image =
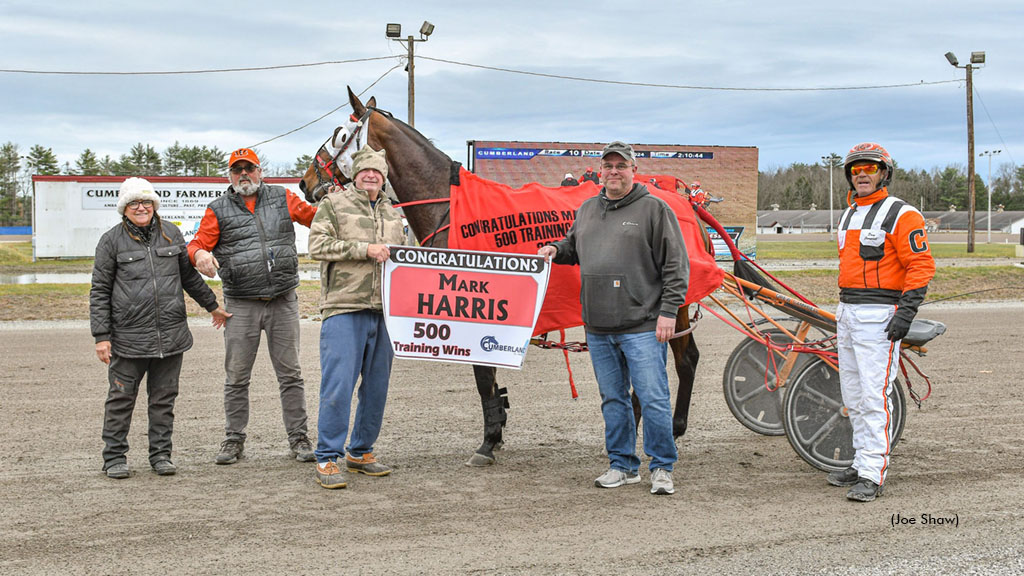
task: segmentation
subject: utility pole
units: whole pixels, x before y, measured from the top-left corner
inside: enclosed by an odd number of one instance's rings
[[[987,236],[987,243],[991,243],[991,196],[992,192],[991,169],[992,156],[1001,153],[1001,150],[987,150],[979,154],[979,156],[988,156],[988,176],[986,184],[988,200],[987,229],[988,227]]]
[[[407,63],[406,70],[408,73],[408,124],[415,128],[415,123],[414,116],[415,112],[414,45],[415,42],[425,42],[432,33],[434,29],[434,25],[427,21],[424,21],[420,29],[420,39],[410,35],[403,39],[401,37],[401,24],[389,23],[386,26],[386,37],[395,41],[407,43]]]
[[[970,62],[964,66],[959,66],[956,56],[950,51],[945,54],[946,59],[952,66],[966,69],[967,122],[968,142],[968,228],[967,253],[974,253],[975,235],[975,178],[973,104],[972,73],[975,64],[985,64],[985,51],[976,51],[971,53]]]
[[[833,189],[833,168],[838,166],[837,162],[842,159],[840,156],[834,153],[831,153],[827,156],[821,156],[822,163],[826,163],[829,169],[829,220],[828,229],[830,237],[830,240],[833,239],[833,234],[835,221],[833,215],[833,200],[834,196]]]

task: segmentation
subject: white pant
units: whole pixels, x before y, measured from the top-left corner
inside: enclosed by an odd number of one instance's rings
[[[885,330],[896,309],[894,305],[874,304],[851,304],[839,303],[837,310],[837,338],[839,371],[842,395],[853,429],[853,445],[855,452],[853,466],[859,476],[880,485],[884,483],[889,463],[889,455],[894,427],[891,401],[888,397],[899,369],[899,342],[888,341]]]

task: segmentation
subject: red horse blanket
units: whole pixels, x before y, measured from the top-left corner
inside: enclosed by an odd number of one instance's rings
[[[540,246],[562,239],[574,221],[576,209],[587,199],[598,194],[600,186],[589,182],[573,187],[550,188],[533,183],[517,189],[481,178],[462,168],[459,175],[460,183],[451,188],[451,227],[449,233],[449,247],[455,249],[535,254]],[[652,194],[667,202],[677,215],[690,260],[690,276],[686,304],[694,303],[720,287],[724,276],[713,255],[706,252],[695,214],[687,199],[675,192],[674,177],[637,174],[634,181],[646,185]],[[546,297],[533,335],[581,325],[580,282],[578,266],[555,265],[552,269]],[[665,189],[651,185],[652,179]]]

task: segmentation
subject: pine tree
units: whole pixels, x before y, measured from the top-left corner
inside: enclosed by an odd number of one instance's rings
[[[60,171],[60,167],[56,156],[51,148],[47,148],[40,145],[34,145],[30,149],[27,159],[27,163],[30,169],[34,174],[47,175],[57,175]]]
[[[76,168],[75,173],[81,175],[99,175],[103,172],[99,161],[96,155],[87,147],[80,155],[76,161]]]

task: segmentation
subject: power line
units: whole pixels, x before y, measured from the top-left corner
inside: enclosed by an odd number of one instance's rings
[[[311,121],[299,127],[247,147],[254,148],[258,146],[275,140],[299,131],[327,117],[349,104],[347,102],[338,106],[330,111]],[[398,64],[388,70],[357,95],[360,97],[368,91],[381,80],[386,76],[403,65]]]
[[[959,79],[936,81],[882,85],[801,88],[739,87],[683,85],[609,80],[536,72],[470,63],[421,55],[419,58],[432,61],[466,67],[539,77],[605,84],[690,90],[723,91],[794,92],[864,90],[925,86],[959,82]],[[270,66],[234,68],[167,71],[57,71],[22,69],[0,69],[0,73],[34,74],[41,75],[107,75],[124,76],[147,75],[180,75],[259,71],[264,71],[343,64],[402,58],[402,54],[379,57]]]
[[[467,67],[525,75],[568,80],[606,84],[677,89],[715,91],[741,91],[786,92],[833,91],[880,89],[925,86],[960,82],[956,79],[949,80],[898,84],[836,87],[798,88],[735,87],[726,87],[687,85],[680,85],[653,83],[608,80],[534,72],[468,63],[451,60],[422,56],[416,56],[421,59]]]
[[[981,103],[983,108],[999,139],[1002,144],[1003,148],[1007,153],[1012,163],[1016,166],[1016,163],[1010,150],[998,129],[989,112],[984,102],[976,85],[973,85],[973,90]]]
[[[257,67],[168,71],[57,71],[14,69],[0,69],[0,73],[34,74],[41,75],[105,75],[128,76],[161,75],[181,75],[238,72],[263,71],[354,63],[391,59],[396,56],[383,56],[375,57],[345,60]]]

